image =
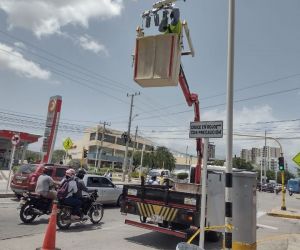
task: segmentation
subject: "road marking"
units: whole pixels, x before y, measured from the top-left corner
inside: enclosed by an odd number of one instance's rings
[[[266,225],[261,224],[257,224],[257,227],[262,228],[264,228],[274,230],[278,230],[278,228]]]
[[[257,219],[261,217],[267,213],[263,211],[258,211],[257,214]]]

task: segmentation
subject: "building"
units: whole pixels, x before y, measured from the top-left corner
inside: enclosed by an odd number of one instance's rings
[[[253,148],[249,150],[250,149],[242,149],[241,152],[241,158],[258,166],[261,166],[266,167],[266,170],[273,170],[277,169],[278,162],[278,158],[280,155],[280,148],[265,146],[262,148]]]
[[[88,164],[97,166],[99,162],[101,153],[101,166],[117,167],[121,167],[123,163],[125,155],[126,144],[123,136],[122,136],[124,132],[112,129],[105,128],[105,132],[103,126],[97,126],[99,127],[87,128],[81,141],[75,141],[76,148],[70,149],[68,153],[72,156],[72,159],[81,159],[83,154],[83,149],[88,149],[87,160]],[[131,135],[131,141],[129,144],[128,150],[129,152],[133,150],[133,146],[137,150],[142,150],[149,151],[153,150],[153,144],[151,141],[137,135],[136,143],[134,139],[134,135]]]
[[[242,149],[241,152],[241,158],[245,160],[247,162],[251,162],[252,160],[252,154],[251,150],[246,149]]]

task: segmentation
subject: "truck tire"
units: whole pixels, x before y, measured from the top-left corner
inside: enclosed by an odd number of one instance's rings
[[[205,239],[210,242],[218,242],[222,237],[222,233],[213,231],[206,231],[205,234]]]

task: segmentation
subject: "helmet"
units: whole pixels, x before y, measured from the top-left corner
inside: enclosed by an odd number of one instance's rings
[[[86,171],[85,170],[81,168],[81,169],[78,170],[76,176],[81,179],[83,179],[83,178],[86,173]]]
[[[75,176],[75,170],[71,168],[66,171],[66,176],[71,177]]]

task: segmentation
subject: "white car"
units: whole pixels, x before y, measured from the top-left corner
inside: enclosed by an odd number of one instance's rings
[[[84,182],[86,186],[89,190],[95,190],[95,188],[98,192],[98,200],[103,204],[114,204],[119,206],[122,199],[122,187],[117,186],[114,184],[107,178],[103,176],[88,174],[86,174],[83,179]]]

